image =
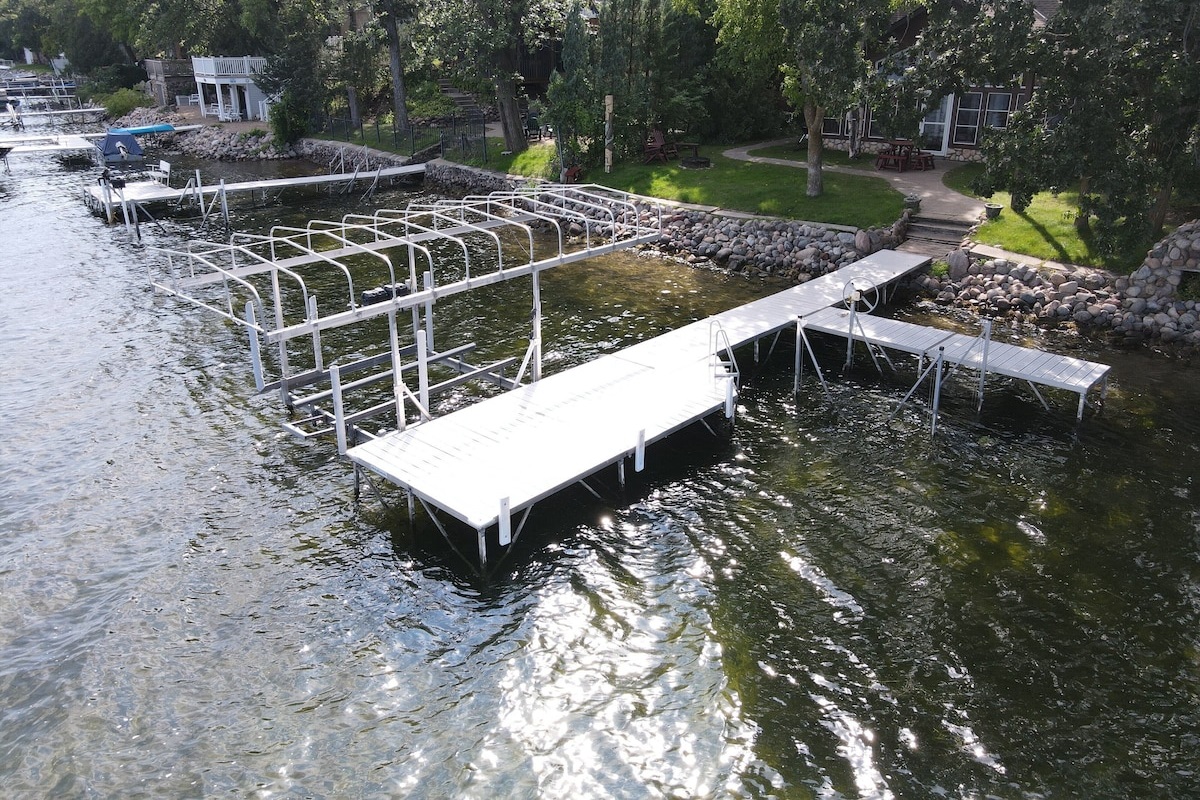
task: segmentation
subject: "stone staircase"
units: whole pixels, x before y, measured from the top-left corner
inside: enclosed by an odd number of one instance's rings
[[[900,251],[929,256],[936,259],[944,259],[949,252],[963,247],[974,226],[972,223],[956,219],[940,218],[917,214],[911,218],[906,241],[896,248]]]
[[[460,115],[469,121],[473,122],[485,120],[486,115],[482,108],[478,105],[473,97],[457,88],[448,80],[439,78],[438,83],[440,92],[451,100],[456,106]]]

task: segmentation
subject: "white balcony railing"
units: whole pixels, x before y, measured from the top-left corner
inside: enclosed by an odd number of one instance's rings
[[[266,59],[262,57],[242,56],[244,57],[192,57],[193,71],[196,77],[221,78],[251,78],[265,69]]]

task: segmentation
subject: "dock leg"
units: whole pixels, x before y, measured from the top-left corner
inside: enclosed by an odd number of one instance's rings
[[[940,400],[940,392],[942,380],[944,351],[944,347],[939,347],[939,351],[936,364],[933,391],[931,436],[936,434],[938,420]]]
[[[794,370],[793,395],[798,395],[802,380],[803,370],[803,335],[801,325],[801,318],[797,316],[793,319],[796,325]]]
[[[540,380],[542,371],[542,332],[540,278],[540,272],[536,270],[532,273],[533,301],[531,343],[535,351],[531,360],[531,381],[535,382]]]
[[[487,561],[486,528],[479,528],[477,531],[480,566],[481,570],[486,569]]]
[[[626,486],[625,465],[625,459],[623,456],[617,463],[617,472],[619,485],[622,490],[624,490]]]
[[[408,515],[410,526],[415,525],[415,501],[413,493],[410,489],[406,491],[407,499]]]

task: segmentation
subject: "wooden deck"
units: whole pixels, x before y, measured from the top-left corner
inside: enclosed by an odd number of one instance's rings
[[[1072,391],[1080,396],[1079,413],[1081,418],[1088,393],[1099,384],[1105,384],[1110,367],[1102,364],[995,341],[987,342],[986,351],[983,341],[977,337],[864,314],[855,314],[852,331],[849,311],[841,308],[826,308],[804,318],[805,329],[818,331],[915,355],[932,360],[940,353],[947,364],[958,364],[978,371],[1001,375],[1039,385]]]
[[[633,456],[638,469],[645,446],[723,408],[732,415],[735,377],[715,355],[795,325],[795,319],[842,301],[847,284],[882,286],[928,263],[928,258],[885,250],[831,274],[700,321],[406,430],[394,432],[348,450],[351,460],[414,494],[429,506],[458,519],[478,531],[481,563],[487,561],[485,530],[498,524],[501,545],[512,539],[510,515],[603,468]]]

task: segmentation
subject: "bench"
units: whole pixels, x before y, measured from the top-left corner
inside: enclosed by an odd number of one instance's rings
[[[902,173],[907,168],[907,156],[899,153],[882,152],[876,155],[875,167],[877,170],[886,169],[894,169]]]

